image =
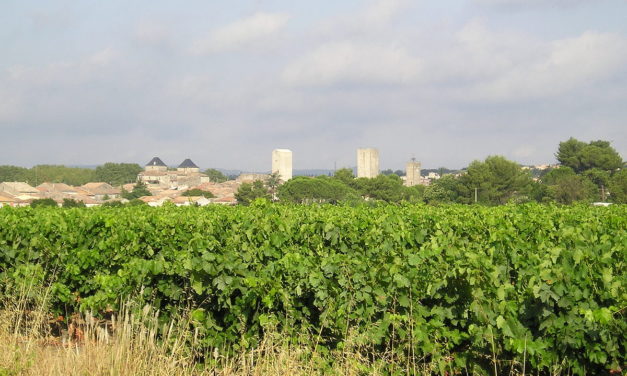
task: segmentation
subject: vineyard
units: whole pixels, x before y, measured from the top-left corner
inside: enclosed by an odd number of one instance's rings
[[[52,311],[67,318],[75,311],[100,313],[119,309],[120,302],[128,297],[161,310],[164,320],[185,308],[191,312],[190,329],[196,332],[204,349],[227,348],[238,352],[256,347],[270,329],[295,340],[308,333],[317,348],[331,351],[343,348],[349,341],[360,346],[373,359],[384,353],[403,361],[434,364],[434,373],[501,373],[511,369],[547,373],[558,369],[573,374],[603,373],[624,368],[627,363],[627,207],[619,205],[605,208],[544,206],[532,204],[495,207],[402,205],[342,206],[289,206],[258,201],[249,207],[148,207],[69,209],[0,208],[0,286],[18,285],[34,280],[40,285],[50,285]]]

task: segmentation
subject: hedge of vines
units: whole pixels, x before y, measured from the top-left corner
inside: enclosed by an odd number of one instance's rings
[[[498,207],[401,205],[361,206],[288,206],[259,202],[249,207],[147,207],[68,209],[0,208],[0,282],[13,284],[34,279],[43,284],[51,282],[52,309],[62,314],[78,310],[101,311],[108,307],[115,309],[125,295],[149,303],[168,315],[191,306],[194,327],[201,333],[205,347],[251,348],[257,344],[269,327],[295,339],[304,332],[316,334],[321,347],[340,349],[349,341],[363,346],[374,357],[384,352],[415,361],[433,362],[454,371],[494,372],[493,360],[545,373],[559,366],[580,375],[625,367],[627,350],[627,207],[616,205],[608,208],[543,206],[534,204]]]

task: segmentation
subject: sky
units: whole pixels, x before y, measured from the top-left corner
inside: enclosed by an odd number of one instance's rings
[[[0,4],[0,164],[28,166],[39,164],[95,165],[110,162],[146,163],[155,155],[174,167],[188,157],[201,167],[269,171],[273,148],[292,149],[294,169],[329,169],[356,166],[356,148],[373,146],[379,150],[381,168],[401,169],[413,156],[427,168],[460,168],[491,155],[500,155],[523,164],[554,163],[558,143],[572,137],[585,141],[607,139],[625,159],[627,155],[627,0],[346,0],[340,1],[248,0],[128,1],[116,0],[2,0]]]

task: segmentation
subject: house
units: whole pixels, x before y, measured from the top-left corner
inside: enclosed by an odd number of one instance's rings
[[[24,182],[4,182],[0,184],[0,192],[6,192],[13,195],[22,194],[30,194],[37,195],[41,192],[37,189]]]
[[[173,199],[172,200],[173,203],[178,206],[190,206],[192,205],[205,206],[211,203],[211,200],[203,196],[180,196]]]
[[[87,183],[80,187],[84,191],[86,195],[93,198],[97,200],[102,200],[116,198],[120,198],[121,194],[121,190],[114,187],[107,183],[103,182],[93,182],[91,183]]]
[[[201,173],[199,167],[193,163],[190,159],[186,159],[179,165],[175,171],[169,171],[167,167],[160,158],[155,157],[145,166],[144,171],[139,173],[138,180],[146,184],[149,189],[161,188],[166,189],[186,189],[190,187],[199,185],[210,181],[209,176]]]
[[[11,206],[13,207],[18,206],[22,206],[22,201],[9,194],[5,192],[0,192],[0,207],[7,206]]]
[[[55,193],[60,193],[68,195],[77,195],[78,191],[73,187],[63,183],[43,183],[36,187],[37,190],[45,195]]]

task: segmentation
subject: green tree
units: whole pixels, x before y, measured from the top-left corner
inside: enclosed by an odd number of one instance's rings
[[[108,162],[103,165],[96,167],[94,174],[94,179],[97,181],[106,182],[114,186],[118,186],[136,181],[139,173],[143,170],[140,165],[131,163],[116,163]]]
[[[501,156],[489,156],[483,162],[479,161],[474,161],[469,165],[466,173],[460,177],[460,202],[473,203],[475,189],[477,189],[477,198],[479,203],[493,205],[504,204],[512,200],[523,200],[527,197],[532,181],[529,171],[522,170],[517,163],[508,160]]]
[[[281,185],[278,190],[278,196],[281,201],[285,201],[297,203],[309,203],[313,202],[328,203],[336,203],[347,199],[356,197],[356,192],[345,184],[337,179],[329,178],[325,176],[320,176],[315,178],[305,177],[296,177]]]
[[[67,208],[73,208],[82,207],[86,207],[85,203],[81,201],[79,201],[72,199],[68,198],[64,198],[62,203],[62,207]]]
[[[613,203],[627,204],[627,169],[623,168],[612,176],[608,184],[609,193],[610,201],[615,202]]]
[[[572,168],[575,172],[580,173],[587,170],[595,168],[607,171],[612,171],[622,167],[623,163],[621,156],[617,153],[615,149],[610,146],[610,142],[601,140],[593,141],[587,144],[583,142],[571,137],[568,141],[560,142],[556,156],[561,165]]]
[[[94,181],[94,170],[86,168],[68,167],[61,165],[37,165],[30,169],[26,181],[31,185],[36,186],[44,182],[61,183],[77,186],[82,185],[89,182]]]
[[[345,184],[350,185],[351,183],[355,178],[351,169],[347,168],[342,168],[340,169],[335,171],[334,175],[333,177],[341,181]]]
[[[271,196],[268,189],[265,185],[263,181],[258,180],[251,183],[244,183],[239,187],[237,192],[235,193],[235,197],[239,204],[245,205],[249,205],[253,201],[258,198],[264,198],[270,200]]]
[[[58,204],[53,199],[49,198],[46,198],[42,199],[37,199],[32,201],[30,205],[32,208],[45,207],[58,207]]]
[[[15,182],[13,181],[22,182],[26,182],[29,178],[29,169],[21,167],[8,165],[2,165],[0,168],[0,182]]]
[[[182,196],[190,197],[191,196],[202,196],[208,198],[215,198],[215,196],[211,192],[202,190],[197,188],[193,189],[191,189],[187,190],[182,193]]]
[[[122,193],[122,197],[129,200],[137,199],[141,197],[148,196],[152,196],[152,194],[147,188],[146,184],[140,181],[138,181],[134,186],[132,191],[128,192],[123,190]]]
[[[548,188],[547,192],[549,197],[558,202],[564,204],[570,204],[574,202],[586,200],[589,201],[595,199],[597,190],[594,183],[584,176],[577,175],[572,167],[562,166],[552,170],[542,177],[542,181]]]
[[[460,180],[452,175],[447,175],[434,181],[428,186],[426,187],[423,198],[426,203],[433,204],[439,204],[454,203],[459,201]]]
[[[211,182],[213,182],[220,183],[228,180],[228,177],[218,170],[216,169],[211,168],[206,170],[205,169],[204,173],[209,176]]]
[[[403,198],[404,192],[404,188],[402,181],[399,176],[393,174],[389,175],[380,175],[374,178],[361,178],[355,179],[351,182],[351,186],[358,191],[361,196],[369,199],[382,200],[388,202],[400,202]]]

